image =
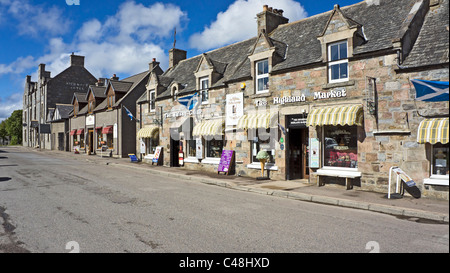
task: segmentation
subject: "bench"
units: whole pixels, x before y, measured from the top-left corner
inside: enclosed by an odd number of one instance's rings
[[[318,181],[317,182],[319,187],[325,185],[325,183],[320,181],[320,176],[337,177],[341,178],[345,178],[345,182],[347,190],[353,189],[353,184],[351,179],[353,179],[361,177],[361,172],[356,171],[344,170],[340,170],[322,169],[318,169],[316,173],[318,177]]]

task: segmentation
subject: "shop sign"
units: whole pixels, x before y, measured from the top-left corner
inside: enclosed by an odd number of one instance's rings
[[[88,115],[86,118],[86,124],[87,126],[92,125],[96,124],[95,123],[95,116],[93,115]]]
[[[243,116],[243,92],[239,92],[241,93],[230,94],[226,95],[226,126],[228,126],[237,125],[239,118]]]
[[[310,138],[310,146],[309,144],[310,150],[310,160],[309,164],[310,168],[319,168],[319,145],[320,147],[319,139],[317,138]]]
[[[287,103],[305,102],[306,101],[306,97],[303,93],[301,96],[293,96],[275,97],[273,99],[273,103],[274,105],[278,104],[282,104],[283,105]]]
[[[314,100],[326,99],[333,98],[338,98],[345,97],[347,96],[346,89],[344,88],[336,88],[326,92],[314,92]]]
[[[202,138],[197,138],[196,141],[196,158],[199,159],[203,159],[203,147]]]
[[[295,117],[289,117],[288,123],[288,127],[291,128],[307,128],[306,124],[307,118],[303,117],[297,117],[293,116]]]
[[[200,115],[202,112],[202,110],[200,109],[197,110],[193,109],[194,110],[181,111],[166,113],[164,114],[164,118],[181,117],[192,116],[196,115]]]
[[[234,151],[232,150],[223,150],[222,153],[220,162],[218,168],[218,173],[223,172],[225,172],[228,176],[228,174],[230,170],[233,158]]]

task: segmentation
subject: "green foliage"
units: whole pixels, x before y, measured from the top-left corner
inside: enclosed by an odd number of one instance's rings
[[[3,121],[0,125],[0,138],[4,139],[6,136],[10,136],[11,141],[10,143],[11,145],[15,145],[22,144],[22,110],[17,110],[12,113],[10,117]]]

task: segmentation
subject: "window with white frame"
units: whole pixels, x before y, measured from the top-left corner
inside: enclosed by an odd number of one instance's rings
[[[449,175],[449,166],[448,162],[449,158],[449,145],[447,144],[442,144],[438,143],[433,145],[432,146],[432,156],[431,175],[443,175],[448,177]]]
[[[269,90],[269,76],[268,59],[257,62],[256,63],[256,93],[261,93],[268,92]]]
[[[156,92],[155,90],[151,91],[150,92],[149,109],[150,112],[155,112],[155,110]]]
[[[209,78],[207,77],[202,77],[204,78],[200,78],[200,84],[201,102],[204,103],[208,103],[209,101],[209,89],[208,91],[209,85]]]
[[[348,81],[348,60],[347,41],[339,41],[341,42],[333,43],[328,45],[328,72],[329,82],[331,83]]]

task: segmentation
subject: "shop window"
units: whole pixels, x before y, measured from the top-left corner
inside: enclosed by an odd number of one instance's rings
[[[113,145],[113,133],[109,133],[107,134],[106,135],[106,145],[107,145],[109,149],[113,149],[114,148]]]
[[[158,133],[155,137],[151,138],[146,138],[144,139],[146,147],[146,154],[154,154],[156,150],[156,148],[159,144],[159,135]]]
[[[97,148],[101,148],[102,146],[103,145],[107,143],[105,141],[104,143],[103,137],[102,130],[101,128],[96,130],[97,140]]]
[[[328,59],[329,63],[328,68],[329,82],[332,83],[339,82],[348,81],[348,64],[347,41],[343,41],[335,43],[328,45]]]
[[[187,157],[196,157],[196,140],[194,139],[190,140],[187,140]]]
[[[221,158],[224,142],[223,140],[216,140],[215,139],[207,141],[206,150],[207,148],[207,157],[212,158]]]
[[[449,166],[448,162],[449,156],[449,144],[446,145],[438,143],[432,146],[432,165],[431,167],[432,175],[444,175],[449,176]]]
[[[268,92],[269,90],[269,77],[268,60],[266,59],[267,60],[263,60],[256,63],[256,93],[261,93]]]
[[[208,77],[205,77],[200,79],[200,86],[201,92],[200,90],[201,96],[201,102],[204,103],[208,103],[209,101],[209,81]]]
[[[324,139],[323,143],[324,147],[324,166],[335,167],[357,168],[357,126],[324,126]]]
[[[79,135],[79,144],[80,148],[85,148],[85,140],[84,133],[83,133]]]
[[[259,151],[263,150],[267,152],[270,157],[267,163],[274,163],[275,147],[275,138],[271,137],[270,127],[269,129],[258,128],[260,129],[254,129],[248,131],[251,142],[251,146],[252,162],[260,162],[256,157]]]

